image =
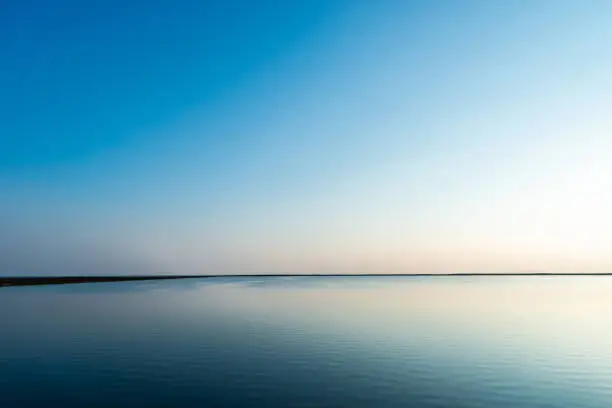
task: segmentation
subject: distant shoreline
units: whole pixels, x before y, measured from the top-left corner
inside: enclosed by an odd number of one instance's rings
[[[73,276],[25,277],[0,277],[0,287],[69,284],[110,282],[164,280],[189,279],[220,278],[263,278],[286,277],[497,277],[520,276],[548,276],[552,277],[571,276],[612,276],[612,273],[422,273],[420,274],[260,274],[238,275],[149,275],[127,276]]]

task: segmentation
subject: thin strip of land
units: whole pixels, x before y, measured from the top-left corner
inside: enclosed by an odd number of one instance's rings
[[[52,276],[36,277],[32,276],[24,277],[0,277],[0,287],[43,285],[73,284],[84,283],[111,282],[136,281],[163,280],[190,279],[219,278],[263,278],[286,277],[498,277],[521,276],[548,276],[552,277],[573,276],[612,276],[612,273],[556,273],[535,272],[531,273],[428,273],[406,274],[259,274],[237,275],[223,275],[219,274],[207,275],[147,275],[125,276]]]

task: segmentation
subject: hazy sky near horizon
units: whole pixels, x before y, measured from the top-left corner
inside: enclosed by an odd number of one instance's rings
[[[612,271],[612,53],[612,2],[601,0],[441,0],[147,1],[7,0],[0,7],[0,275],[43,274],[186,273],[517,272],[526,271],[593,272]]]

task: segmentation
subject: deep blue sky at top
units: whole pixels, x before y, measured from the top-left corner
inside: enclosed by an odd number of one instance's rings
[[[168,1],[161,0],[135,1],[80,1],[8,0],[0,8],[0,81],[2,114],[1,129],[0,170],[12,172],[87,158],[108,149],[116,148],[137,135],[141,128],[151,128],[175,117],[194,106],[213,105],[230,90],[239,87],[289,49],[297,46],[337,11],[342,2],[318,0],[298,1],[267,0],[257,1]]]

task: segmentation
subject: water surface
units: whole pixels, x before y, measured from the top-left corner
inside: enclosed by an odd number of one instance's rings
[[[300,277],[294,278],[239,279],[225,278],[0,288],[0,392],[2,408],[23,407],[357,407],[594,407],[612,407],[612,277],[543,277],[353,278]]]

